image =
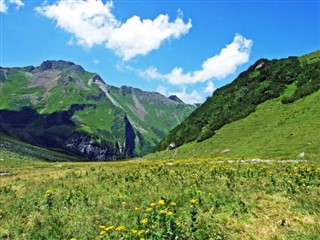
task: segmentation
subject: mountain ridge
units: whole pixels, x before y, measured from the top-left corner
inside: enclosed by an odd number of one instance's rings
[[[0,105],[0,124],[18,139],[34,144],[55,149],[92,160],[108,160],[138,156],[148,152],[163,138],[166,132],[193,111],[194,106],[181,103],[177,103],[158,93],[147,92],[139,89],[125,86],[119,88],[106,84],[99,74],[87,72],[79,65],[72,62],[60,60],[48,60],[36,67],[31,66],[16,68],[0,68],[0,76],[4,97]],[[166,124],[155,120],[160,114]],[[24,119],[22,115],[30,116],[30,119]]]

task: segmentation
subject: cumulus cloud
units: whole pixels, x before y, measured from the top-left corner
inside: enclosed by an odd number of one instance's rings
[[[14,4],[15,4],[17,9],[18,9],[23,6],[24,6],[24,3],[20,0],[9,0],[9,3]]]
[[[182,91],[180,92],[170,92],[170,95],[175,95],[179,98],[184,102],[190,104],[198,103],[203,101],[203,97],[195,90],[194,89],[191,93],[187,93],[186,88],[187,87],[183,87]]]
[[[203,87],[203,93],[210,94],[212,94],[216,89],[216,87],[215,87],[213,82],[212,81],[208,81],[207,85],[204,89]]]
[[[102,44],[107,48],[112,50],[126,61],[138,55],[146,55],[151,51],[159,48],[164,41],[170,39],[176,39],[187,33],[192,26],[190,18],[187,23],[184,23],[181,10],[178,10],[178,17],[172,22],[169,21],[169,16],[161,14],[153,20],[149,19],[142,19],[138,16],[134,16],[128,19],[123,23],[116,19],[112,12],[113,6],[113,2],[109,1],[104,4],[101,0],[90,0],[68,1],[61,0],[54,4],[50,5],[46,3],[36,8],[37,12],[51,19],[57,20],[57,26],[72,34],[75,38],[78,44],[89,47]]]
[[[168,96],[167,92],[168,88],[161,85],[159,85],[156,90],[156,91],[165,96]]]
[[[8,9],[8,8],[4,0],[0,0],[0,12],[2,13],[6,13]]]
[[[212,79],[222,79],[235,72],[238,66],[248,62],[253,41],[245,38],[239,34],[236,34],[232,42],[222,49],[219,54],[217,54],[210,58],[204,61],[200,70],[189,72],[184,73],[183,68],[179,67],[175,67],[170,73],[166,74],[161,73],[153,66],[145,70],[140,72],[140,76],[146,77],[150,79],[157,79],[166,81],[174,85],[180,85],[200,83],[206,82]]]
[[[11,0],[7,1],[3,0],[0,0],[0,12],[3,13],[7,13],[8,11],[8,5],[16,5],[16,6],[17,11],[20,7],[24,6],[24,3],[20,0]]]

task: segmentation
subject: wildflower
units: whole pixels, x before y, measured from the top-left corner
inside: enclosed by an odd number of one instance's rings
[[[145,240],[145,238],[140,238],[140,240]]]
[[[161,205],[165,205],[165,200],[162,199],[158,201],[158,204]]]
[[[153,209],[151,208],[146,208],[146,211],[149,212]]]
[[[45,196],[47,197],[52,196],[53,192],[50,188],[49,190],[46,191]]]
[[[148,223],[148,219],[145,218],[140,221],[140,222],[142,225],[146,225]]]
[[[190,202],[191,205],[196,205],[197,204],[197,200],[195,199],[191,199]]]
[[[121,203],[123,205],[121,206],[126,206],[127,204],[125,201]]]
[[[106,228],[105,227],[105,231],[108,231],[106,232],[113,230],[114,228],[114,226],[110,226]]]
[[[176,206],[176,203],[175,202],[171,202],[170,205],[172,206]]]
[[[137,207],[135,207],[135,211],[138,211],[140,209]]]
[[[173,214],[173,212],[169,211],[165,214],[168,216],[172,216]]]
[[[130,231],[134,234],[136,234],[138,231],[139,230],[133,229]]]
[[[160,210],[161,215],[162,214],[166,214],[166,210]]]
[[[151,203],[150,206],[153,207],[157,204],[154,203]]]
[[[75,239],[77,238],[73,237],[69,240],[77,240]]]
[[[125,227],[123,226],[119,226],[115,229],[118,231],[122,231],[125,230]]]
[[[145,233],[145,230],[140,230],[138,233],[138,235],[141,235]]]

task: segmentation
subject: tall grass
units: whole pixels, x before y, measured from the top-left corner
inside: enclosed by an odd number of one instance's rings
[[[136,161],[101,163],[47,163],[34,161],[27,163],[15,162],[14,158],[6,156],[5,160],[0,163],[0,171],[10,173],[10,176],[1,176],[0,191],[0,238],[8,239],[177,239],[316,239],[320,234],[320,167],[311,163],[264,163],[238,162],[230,164],[207,161],[180,161],[170,162]]]

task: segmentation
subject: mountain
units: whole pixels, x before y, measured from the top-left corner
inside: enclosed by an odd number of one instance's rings
[[[179,97],[175,95],[172,95],[168,97],[170,99],[174,101],[182,103],[183,102]]]
[[[320,50],[300,57],[293,57],[277,60],[260,59],[237,77],[233,82],[215,91],[212,96],[179,125],[169,132],[165,139],[157,146],[157,150],[165,150],[172,142],[176,146],[186,145],[175,151],[181,153],[176,156],[185,157],[183,151],[189,156],[216,157],[221,155],[215,153],[232,151],[231,147],[239,149],[238,154],[229,156],[241,157],[240,145],[244,154],[247,147],[251,146],[251,157],[261,154],[261,148],[277,143],[270,149],[269,155],[275,156],[277,151],[287,151],[281,147],[288,146],[287,150],[295,146],[294,152],[310,149],[319,155],[320,143],[317,139],[320,135],[319,125],[320,113],[319,95],[320,83]],[[221,154],[225,156],[229,154]]]
[[[2,93],[0,105],[0,129],[5,129],[6,133],[22,141],[38,146],[92,160],[106,160],[140,156],[150,151],[165,135],[171,129],[178,124],[194,110],[194,106],[175,101],[155,92],[146,92],[136,88],[125,86],[119,88],[106,84],[98,74],[87,72],[82,67],[71,62],[59,60],[60,61],[46,61],[37,67],[31,66],[19,68],[8,68],[0,67],[0,86]]]

